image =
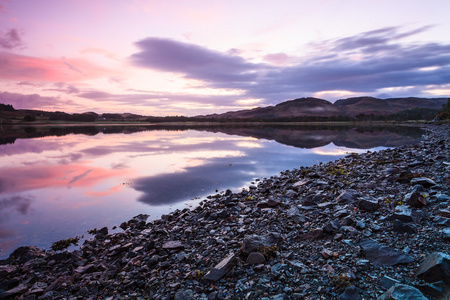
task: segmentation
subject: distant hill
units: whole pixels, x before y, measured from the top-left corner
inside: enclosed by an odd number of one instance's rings
[[[370,97],[358,97],[354,98],[350,98],[336,101],[334,104],[344,116],[355,116],[360,114],[371,115],[371,114],[378,115],[387,115],[417,108],[425,108],[437,110],[441,109],[446,100],[445,98],[416,98],[412,97],[406,98],[397,98],[381,99]]]
[[[302,98],[286,101],[273,106],[231,112],[227,112],[222,114],[214,114],[197,117],[202,118],[229,119],[244,119],[248,118],[263,119],[276,119],[298,117],[335,117],[339,116],[352,117],[360,115],[389,115],[407,111],[421,109],[439,111],[447,100],[444,98],[400,98],[380,99],[372,97],[358,97],[338,100],[334,104],[326,100],[322,99],[307,97],[309,98]]]

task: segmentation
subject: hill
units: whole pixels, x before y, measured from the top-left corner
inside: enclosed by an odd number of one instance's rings
[[[400,98],[380,99],[372,97],[358,97],[338,100],[334,104],[326,100],[322,99],[308,97],[291,100],[280,103],[275,106],[271,106],[259,108],[203,116],[197,116],[203,118],[226,119],[280,119],[306,117],[340,117],[338,116],[353,118],[359,115],[368,115],[383,116],[397,114],[401,112],[413,111],[416,113],[431,112],[435,116],[447,99],[443,98],[416,98],[412,97],[406,98]]]

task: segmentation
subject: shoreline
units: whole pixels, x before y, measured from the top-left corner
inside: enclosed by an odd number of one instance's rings
[[[359,295],[360,299],[375,299],[397,282],[412,288],[419,286],[422,291],[438,293],[431,285],[416,273],[423,259],[437,251],[450,255],[448,235],[444,229],[450,227],[450,165],[450,125],[425,126],[431,131],[417,144],[357,155],[352,154],[332,162],[285,171],[276,176],[259,180],[240,193],[223,192],[213,196],[193,210],[186,209],[163,216],[158,220],[147,223],[144,214],[120,225],[125,231],[112,234],[102,229],[94,239],[86,241],[79,251],[67,252],[43,251],[35,247],[22,247],[13,252],[8,260],[0,261],[0,297],[14,299],[22,296],[28,299],[78,299],[93,298],[110,299],[337,299],[343,295]],[[391,247],[389,258],[396,257],[394,261],[380,261],[375,259],[382,257],[381,245]]]

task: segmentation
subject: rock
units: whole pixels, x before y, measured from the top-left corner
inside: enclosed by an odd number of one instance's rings
[[[396,205],[394,212],[390,217],[391,220],[398,220],[405,223],[414,222],[414,219],[412,215],[412,212],[410,208],[404,205],[398,205],[397,207]]]
[[[450,241],[450,227],[447,227],[442,230],[442,235],[443,239],[446,239],[444,240]]]
[[[237,263],[237,258],[234,253],[232,253],[229,255],[218,264],[205,275],[203,279],[208,282],[212,282],[212,283],[217,281],[220,279],[233,269],[233,268]]]
[[[193,291],[189,289],[186,290],[182,289],[183,290],[178,290],[175,294],[174,298],[172,299],[177,300],[191,300],[193,296]]]
[[[282,240],[281,234],[272,232],[265,235],[258,235],[246,236],[241,246],[241,253],[246,256],[247,256],[252,252],[257,252],[261,248],[266,247],[277,246]]]
[[[327,259],[333,256],[333,252],[327,249],[323,249],[321,252],[322,257],[326,259]]]
[[[353,203],[357,201],[356,191],[352,190],[347,190],[343,192],[336,198],[336,201],[341,204]]]
[[[323,229],[315,229],[307,233],[303,234],[299,236],[299,240],[315,240],[323,237],[324,236],[324,232]]]
[[[391,248],[386,246],[383,246],[370,239],[364,239],[360,241],[360,245],[366,253],[366,257],[369,259],[372,264],[376,265],[380,265],[389,266],[399,264],[406,264],[410,263],[414,261],[414,259],[405,253]]]
[[[23,246],[18,248],[10,254],[9,259],[10,260],[18,260],[22,263],[26,262],[32,259],[38,258],[39,257],[43,257],[44,253],[43,251],[38,248],[34,246]]]
[[[335,220],[326,224],[323,228],[323,232],[327,233],[328,234],[333,234],[339,232],[341,225],[339,221]]]
[[[428,300],[419,290],[411,286],[402,284],[397,284],[391,288],[378,298],[378,300],[407,300],[405,299],[412,300]]]
[[[449,218],[450,218],[450,211],[446,209],[442,209],[438,211],[437,214],[442,217]]]
[[[433,299],[443,300],[447,300],[450,299],[450,286],[445,284],[442,280],[438,282],[426,284],[419,284],[414,286],[421,291],[423,295],[429,296]]]
[[[425,258],[425,259],[420,265],[415,275],[430,283],[439,281],[441,280],[448,285],[450,285],[450,255],[440,252],[434,252]]]
[[[359,208],[366,211],[372,212],[377,210],[378,208],[378,200],[372,197],[362,197],[358,202],[358,208]]]
[[[266,262],[264,255],[258,252],[251,252],[247,258],[246,262],[250,264],[262,264]]]
[[[397,284],[401,284],[401,282],[390,277],[385,275],[380,280],[380,285],[384,288],[382,289],[387,290],[389,289]]]
[[[412,192],[404,196],[404,202],[408,204],[410,206],[419,208],[424,206],[427,205],[427,202],[425,198],[421,193],[416,192]]]
[[[411,184],[414,185],[419,184],[426,188],[429,188],[437,184],[431,179],[425,177],[421,177],[419,178],[415,178],[411,179]]]
[[[360,292],[358,288],[354,286],[350,286],[345,289],[343,294],[340,295],[338,299],[341,300],[359,300],[363,298],[360,296]]]
[[[403,233],[413,234],[418,232],[416,227],[413,225],[406,223],[404,223],[399,220],[394,220],[393,225],[393,230],[394,232]]]
[[[164,249],[172,250],[176,249],[180,249],[184,248],[184,246],[182,242],[178,241],[168,241],[164,243],[162,247]]]
[[[16,295],[25,293],[28,289],[27,285],[25,284],[19,284],[19,285],[11,289],[4,292],[2,296],[4,296],[6,300],[7,299]]]

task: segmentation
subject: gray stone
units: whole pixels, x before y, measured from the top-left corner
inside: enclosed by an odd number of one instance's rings
[[[392,278],[388,276],[383,276],[380,280],[380,282],[379,282],[383,289],[387,290],[396,285],[397,284],[401,284],[401,282]]]
[[[357,201],[356,191],[352,190],[347,190],[343,192],[336,198],[337,202],[342,204],[353,203]]]
[[[378,298],[378,300],[407,300],[405,299],[412,300],[428,300],[419,290],[411,286],[406,285],[402,284],[397,284],[391,288]]]
[[[250,264],[261,264],[266,262],[264,255],[258,252],[251,252],[247,258],[246,262]]]
[[[440,252],[434,252],[426,257],[424,261],[420,265],[416,273],[416,277],[417,276],[428,282],[436,282],[442,280],[446,284],[450,285],[450,255]]]
[[[364,239],[360,241],[360,245],[366,253],[367,260],[368,258],[372,264],[377,265],[382,265],[389,266],[399,264],[405,264],[410,263],[414,261],[414,259],[405,253],[401,251],[396,250],[386,246],[383,246],[370,239]]]
[[[399,206],[395,207],[394,213],[391,215],[389,219],[393,220],[397,220],[401,221],[405,223],[414,222],[414,218],[413,218],[411,209],[408,207],[404,205],[397,205]]]
[[[448,241],[450,241],[450,227],[447,227],[443,229],[442,232],[443,238]]]
[[[408,204],[409,206],[419,208],[424,206],[427,205],[427,202],[425,198],[422,194],[423,193],[416,192],[413,192],[406,194],[404,198],[404,202]]]
[[[232,253],[229,255],[218,264],[205,275],[203,279],[208,282],[215,282],[222,278],[224,276],[233,269],[233,268],[237,263],[237,259],[236,254]]]
[[[398,220],[394,220],[392,229],[393,229],[394,232],[402,233],[406,233],[411,234],[417,233],[417,229],[414,225],[406,223],[404,223]]]
[[[421,177],[419,178],[415,178],[411,179],[411,184],[414,185],[419,184],[426,188],[432,187],[432,186],[436,185],[436,182],[435,182],[431,179],[425,177]]]
[[[246,236],[241,246],[241,252],[246,256],[250,254],[252,252],[256,252],[261,249],[259,248],[265,247],[276,246],[280,241],[281,243],[282,239],[281,234],[272,232],[265,235],[256,235]]]
[[[345,289],[343,294],[340,295],[338,299],[341,300],[359,300],[363,298],[360,296],[360,292],[358,288],[354,286],[350,286]]]
[[[193,296],[193,291],[189,289],[186,290],[182,289],[183,290],[178,290],[175,295],[173,299],[176,300],[191,300]]]
[[[331,234],[339,232],[341,225],[339,221],[335,220],[334,220],[330,222],[323,227],[323,231],[328,234]]]
[[[167,241],[169,242],[165,242],[162,247],[164,249],[172,250],[175,249],[180,249],[184,248],[184,246],[182,242],[178,241]]]
[[[446,300],[450,299],[450,286],[445,284],[442,280],[438,282],[426,284],[419,284],[414,286],[421,291],[424,295],[429,296],[435,299],[442,300]]]
[[[378,208],[378,200],[374,198],[370,197],[363,197],[365,198],[361,198],[358,202],[358,208],[363,210],[366,211],[372,212],[377,210]]]

